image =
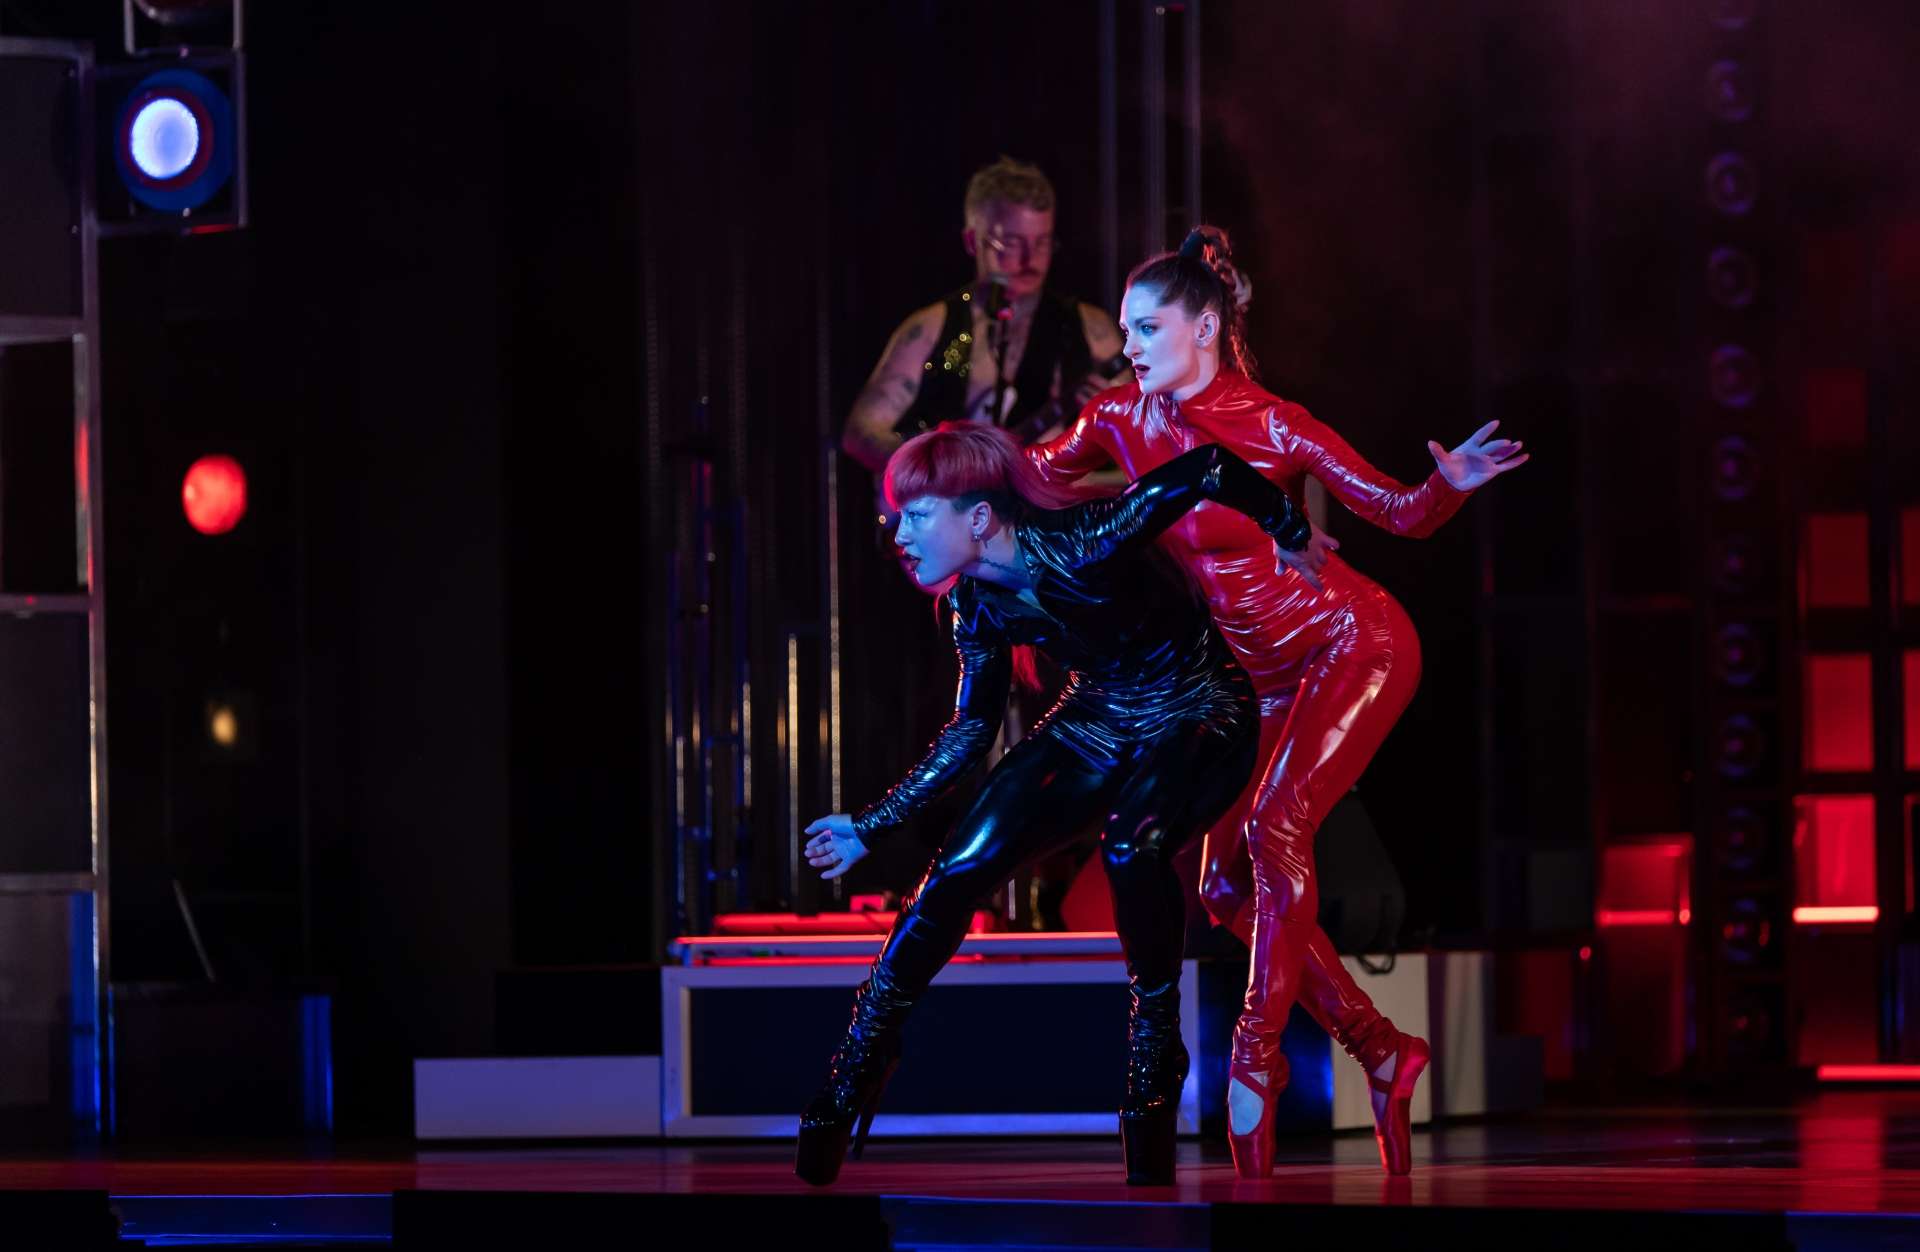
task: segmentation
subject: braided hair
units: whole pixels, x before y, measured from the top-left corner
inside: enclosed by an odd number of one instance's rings
[[[1191,230],[1177,251],[1160,254],[1140,264],[1128,275],[1127,284],[1159,291],[1162,304],[1177,304],[1192,318],[1209,308],[1217,310],[1223,322],[1229,365],[1247,377],[1257,378],[1257,364],[1247,343],[1245,310],[1251,299],[1252,283],[1234,263],[1228,234],[1220,228],[1202,225]]]

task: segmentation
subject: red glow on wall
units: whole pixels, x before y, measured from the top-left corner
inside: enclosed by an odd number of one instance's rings
[[[1809,228],[1800,238],[1800,284],[1795,298],[1796,315],[1833,337],[1830,342],[1849,342],[1865,338],[1869,332],[1867,321],[1872,305],[1870,278],[1875,267],[1871,247],[1864,231],[1857,226],[1823,230]]]
[[[1866,440],[1866,378],[1863,370],[1852,368],[1821,368],[1807,371],[1804,389],[1805,405],[1805,430],[1808,442],[1817,447],[1863,448]]]
[[[1871,660],[1866,653],[1807,656],[1805,667],[1804,763],[1807,770],[1818,772],[1866,772],[1873,767]]]
[[[1804,795],[1796,797],[1794,838],[1797,920],[1873,920],[1845,914],[1803,915],[1805,909],[1854,910],[1874,907],[1877,901],[1875,863],[1875,801],[1871,795]]]
[[[1597,911],[1596,920],[1600,927],[1607,928],[1645,926],[1668,926],[1681,924],[1681,914],[1674,910],[1611,910],[1603,908]]]
[[[1906,650],[1903,655],[1903,693],[1904,763],[1907,770],[1920,771],[1920,650]]]
[[[1803,522],[1800,589],[1803,610],[1830,608],[1864,608],[1870,605],[1869,524],[1865,512],[1808,514]]]
[[[202,534],[217,535],[231,531],[244,516],[247,508],[247,482],[244,470],[234,458],[222,455],[201,457],[189,468],[182,485],[182,505],[189,524]]]
[[[1619,1061],[1638,1074],[1670,1074],[1685,1064],[1687,985],[1685,957],[1691,916],[1692,835],[1664,834],[1614,842],[1603,848],[1595,922],[1604,959],[1600,992],[1607,1020],[1618,1023],[1612,1037]]]
[[[1539,1037],[1544,1042],[1543,1073],[1548,1081],[1565,1081],[1575,1078],[1575,1034],[1580,1013],[1576,991],[1576,964],[1563,947],[1502,951],[1494,962],[1495,996],[1494,1028],[1497,1034]]]
[[[1691,835],[1679,834],[1650,837],[1614,844],[1603,849],[1596,923],[1604,927],[1686,924],[1690,919]]]

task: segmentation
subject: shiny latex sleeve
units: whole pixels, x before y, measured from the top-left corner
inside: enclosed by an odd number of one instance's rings
[[[955,617],[955,642],[960,667],[955,711],[922,758],[884,797],[863,809],[854,819],[855,832],[865,841],[878,830],[900,824],[950,789],[986,756],[1002,724],[1011,683],[1011,651],[1004,641],[975,637],[966,632],[960,618]]]
[[[1102,442],[1100,417],[1103,402],[1116,393],[1111,391],[1095,397],[1084,407],[1079,419],[1051,441],[1031,443],[1025,451],[1045,480],[1057,483],[1071,483],[1113,461],[1113,448]]]
[[[1284,462],[1316,478],[1356,516],[1400,536],[1420,538],[1428,537],[1458,511],[1470,494],[1454,488],[1436,468],[1419,486],[1408,486],[1377,470],[1343,439],[1298,404],[1280,402],[1267,422],[1269,438]]]
[[[1029,458],[1047,481],[1067,484],[1100,467],[1110,458],[1135,478],[1179,452],[1206,442],[1222,442],[1283,486],[1298,490],[1305,475],[1318,479],[1353,514],[1398,536],[1427,538],[1458,511],[1470,494],[1456,489],[1436,470],[1416,486],[1405,485],[1378,470],[1303,406],[1279,399],[1238,374],[1222,373],[1200,393],[1179,403],[1162,394],[1143,396],[1133,382],[1109,390],[1090,400],[1073,426],[1055,439],[1028,447]],[[1202,546],[1214,549],[1233,545],[1215,540]]]
[[[1242,513],[1284,549],[1304,549],[1311,534],[1309,520],[1284,491],[1220,444],[1207,444],[1190,450],[1139,477],[1119,496],[1091,501],[1072,510],[1073,524],[1068,528],[1080,565],[1092,565],[1153,541],[1205,499]]]

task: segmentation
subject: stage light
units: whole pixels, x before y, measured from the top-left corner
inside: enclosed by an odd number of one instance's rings
[[[1711,392],[1716,402],[1727,408],[1746,408],[1751,405],[1759,389],[1757,361],[1746,348],[1736,345],[1724,345],[1714,350],[1709,363],[1709,380]]]
[[[1769,965],[1777,954],[1777,935],[1774,928],[1772,899],[1753,895],[1744,895],[1728,900],[1720,934],[1723,956],[1732,964],[1739,966]]]
[[[1734,310],[1747,308],[1756,296],[1758,285],[1757,266],[1748,254],[1736,248],[1721,247],[1713,250],[1708,259],[1707,277],[1709,294],[1713,300],[1724,308]]]
[[[1773,841],[1769,836],[1769,825],[1756,811],[1744,806],[1736,806],[1726,811],[1719,824],[1719,845],[1721,852],[1721,864],[1728,875],[1734,878],[1759,877],[1770,871],[1773,854]]]
[[[183,481],[182,502],[187,521],[199,532],[210,536],[230,532],[245,515],[247,507],[247,485],[245,473],[239,462],[228,456],[212,455],[197,460],[189,469]]]
[[[1743,215],[1751,210],[1757,197],[1757,176],[1751,164],[1738,153],[1726,152],[1715,156],[1709,163],[1705,174],[1708,199],[1713,208],[1725,215],[1734,216]]]
[[[1755,11],[1755,0],[1713,0],[1710,9],[1710,20],[1714,26],[1725,31],[1736,31],[1745,27],[1753,18]]]
[[[226,187],[235,170],[236,138],[233,106],[226,93],[209,78],[191,69],[173,67],[150,74],[136,84],[120,108],[114,151],[116,168],[128,193],[141,203],[154,209],[186,215],[206,204]]]
[[[1879,914],[1878,906],[1797,906],[1792,912],[1793,921],[1798,924],[1869,924],[1877,922]]]
[[[1728,436],[1716,441],[1712,451],[1712,489],[1718,498],[1729,503],[1745,499],[1756,488],[1758,477],[1758,459],[1751,443],[1740,436]]]
[[[1741,623],[1733,623],[1722,627],[1715,635],[1712,650],[1712,663],[1717,676],[1729,686],[1740,687],[1750,686],[1760,673],[1764,660],[1758,638],[1750,627]]]
[[[1750,75],[1740,63],[1730,60],[1715,62],[1709,69],[1707,83],[1707,108],[1712,116],[1724,122],[1738,122],[1747,120],[1751,115],[1753,107],[1753,92]]]
[[[1738,596],[1747,594],[1754,585],[1757,557],[1752,537],[1745,534],[1733,534],[1720,538],[1713,546],[1711,573],[1716,588],[1724,594]]]
[[[178,178],[204,157],[201,127],[195,112],[179,99],[171,96],[157,96],[138,106],[129,125],[128,142],[129,158],[139,171],[150,179],[162,182]]]
[[[1752,718],[1743,714],[1734,714],[1723,719],[1717,729],[1715,740],[1717,768],[1722,775],[1732,778],[1746,777],[1756,771],[1763,761],[1766,751],[1766,738],[1759,724]]]
[[[135,7],[145,16],[162,25],[171,27],[209,22],[228,16],[232,8],[232,0],[134,0]]]
[[[1904,1064],[1821,1064],[1816,1069],[1816,1079],[1823,1082],[1920,1082],[1920,1065]]]
[[[1782,995],[1775,988],[1747,987],[1730,997],[1726,1025],[1729,1050],[1735,1054],[1756,1058],[1778,1056],[1781,1042],[1776,1028],[1783,1015]]]
[[[232,706],[222,703],[210,705],[208,719],[208,735],[213,742],[223,748],[233,748],[239,740],[239,720]]]
[[[1597,926],[1604,928],[1666,926],[1684,923],[1690,918],[1690,914],[1669,909],[1614,910],[1601,909],[1596,914]]]

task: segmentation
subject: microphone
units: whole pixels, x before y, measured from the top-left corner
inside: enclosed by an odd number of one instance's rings
[[[989,319],[1004,322],[1011,321],[1013,314],[1010,300],[1008,278],[1002,274],[991,274],[988,279],[988,286],[986,302],[986,314]]]

